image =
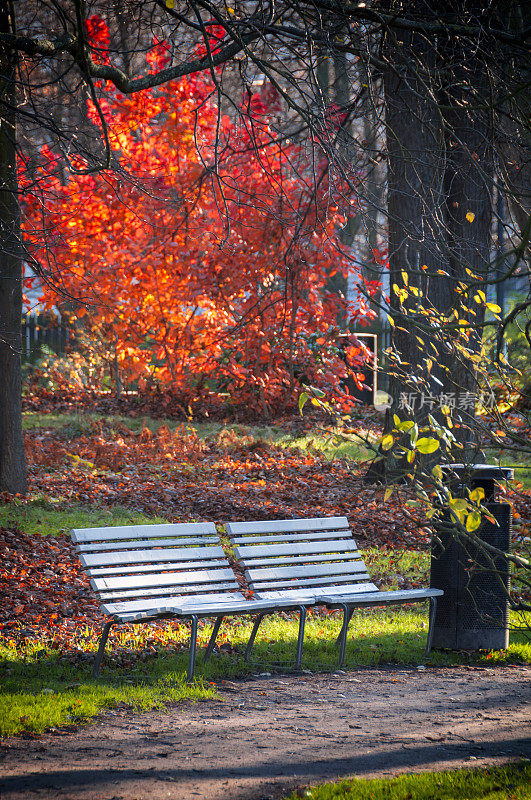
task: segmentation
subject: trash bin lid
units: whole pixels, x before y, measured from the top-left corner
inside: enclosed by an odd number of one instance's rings
[[[504,467],[493,464],[469,464],[457,463],[455,464],[442,465],[443,472],[447,472],[454,473],[458,476],[465,475],[478,479],[512,480],[514,477],[514,469],[509,467]]]

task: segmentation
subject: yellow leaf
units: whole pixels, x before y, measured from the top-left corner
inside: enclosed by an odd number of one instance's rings
[[[407,272],[403,271],[401,271],[401,275],[404,283],[407,287],[408,285],[408,276]]]
[[[414,461],[415,457],[415,451],[413,450],[408,450],[406,458],[407,458],[408,463],[412,463]]]
[[[417,450],[423,454],[429,454],[435,452],[439,447],[439,442],[437,439],[422,437],[416,443]]]
[[[384,502],[387,502],[388,500],[391,496],[393,492],[393,487],[387,487],[384,494]]]
[[[490,303],[490,302],[486,304],[487,309],[491,311],[493,313],[497,314],[501,313],[501,307],[495,303]]]
[[[441,480],[443,476],[443,472],[440,466],[438,465],[437,465],[432,468],[432,474],[436,480]]]
[[[173,9],[175,5],[175,0],[166,0],[166,7],[169,9]]]
[[[433,366],[433,361],[431,358],[427,358],[426,360],[427,368],[428,373],[430,373]]]
[[[466,514],[464,511],[451,509],[451,513],[460,523],[465,524]]]
[[[469,223],[471,223],[473,222],[475,218],[475,214],[473,212],[469,211],[468,211],[466,215],[466,218]]]
[[[388,318],[389,323],[393,328],[395,325],[394,319],[389,315],[387,315],[387,320]]]
[[[381,444],[382,449],[386,451],[390,449],[392,447],[394,440],[393,436],[391,434],[387,434],[382,437]]]
[[[473,502],[478,503],[485,498],[485,491],[483,487],[478,487],[470,492],[469,493],[469,497]]]
[[[474,511],[468,515],[466,519],[466,528],[468,532],[472,532],[476,530],[480,527],[481,523],[481,515],[478,511]]]
[[[458,511],[466,511],[468,507],[468,504],[466,500],[461,498],[454,498],[449,501],[449,505],[452,510],[457,512]]]

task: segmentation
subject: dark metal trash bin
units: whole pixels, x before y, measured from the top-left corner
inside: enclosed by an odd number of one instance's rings
[[[445,593],[438,601],[433,630],[432,647],[438,648],[474,650],[479,649],[505,649],[509,643],[508,622],[508,592],[511,584],[508,559],[484,551],[473,543],[457,539],[451,525],[449,512],[435,527],[431,555],[431,586],[442,589]],[[513,478],[513,470],[492,465],[454,465],[447,469],[446,479],[453,496],[468,497],[467,490],[482,486],[485,491],[484,504],[498,524],[485,520],[475,534],[480,539],[507,554],[510,550],[512,517],[510,504],[495,501],[495,480],[505,480]]]

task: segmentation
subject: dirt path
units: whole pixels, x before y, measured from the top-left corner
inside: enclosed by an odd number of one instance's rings
[[[531,667],[439,669],[374,669],[322,675],[263,675],[256,678],[220,685],[220,700],[183,704],[164,713],[133,714],[126,709],[108,712],[94,723],[73,733],[58,732],[33,739],[6,740],[0,750],[0,796],[5,800],[32,798],[71,800],[191,800],[275,800],[289,789],[351,775],[367,776],[388,775],[403,771],[488,765],[531,756]]]

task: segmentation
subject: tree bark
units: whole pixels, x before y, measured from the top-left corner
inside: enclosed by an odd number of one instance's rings
[[[414,394],[417,384],[420,404],[420,395],[430,391],[432,376],[426,362],[428,341],[424,326],[425,320],[418,313],[419,300],[412,294],[402,304],[393,287],[407,291],[407,283],[427,294],[429,287],[424,272],[432,274],[447,268],[446,246],[444,234],[444,142],[439,110],[429,83],[435,64],[435,49],[424,37],[412,32],[403,32],[397,40],[391,33],[387,45],[388,67],[384,74],[388,164],[388,222],[391,313],[398,323],[392,335],[392,347],[403,365],[409,382],[405,384],[401,369],[395,369],[390,376],[389,393],[393,399],[394,411],[398,408],[400,394]],[[415,335],[420,335],[425,344],[418,342]]]
[[[0,160],[0,489],[14,493],[26,493],[27,485],[21,412],[22,408],[21,348],[22,292],[22,255],[16,153],[16,118],[14,109],[16,102],[16,52],[7,45],[0,47],[0,102]],[[0,33],[14,33],[14,16],[12,4],[3,0],[0,4]]]

